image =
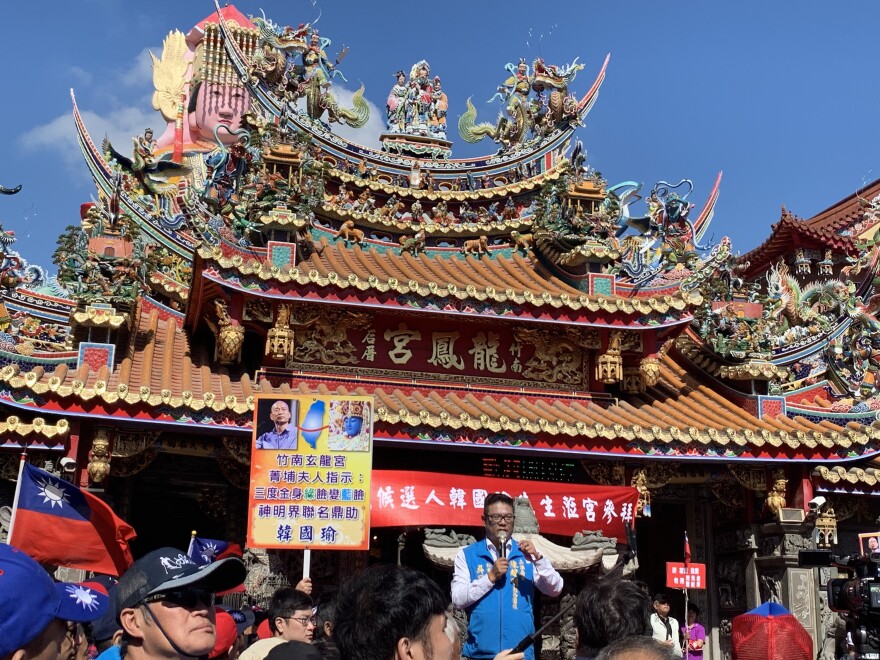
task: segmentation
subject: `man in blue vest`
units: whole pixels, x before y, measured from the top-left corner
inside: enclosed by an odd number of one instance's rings
[[[512,539],[514,524],[514,501],[504,493],[492,493],[485,498],[483,520],[486,532],[486,539],[462,549],[455,558],[452,586],[452,601],[455,607],[466,610],[469,615],[468,639],[462,650],[462,656],[476,660],[490,660],[503,650],[510,649],[528,635],[534,633],[533,597],[535,588],[552,597],[558,596],[564,587],[562,578],[530,541],[524,540],[520,543]],[[534,660],[534,651],[532,645],[525,652],[525,660]]]

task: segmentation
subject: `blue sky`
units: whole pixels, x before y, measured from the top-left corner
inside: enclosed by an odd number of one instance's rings
[[[610,51],[612,57],[602,92],[579,135],[588,150],[588,162],[613,182],[632,179],[646,183],[694,179],[693,200],[701,207],[719,170],[725,171],[711,235],[716,240],[729,234],[735,251],[744,252],[762,242],[784,206],[807,218],[880,176],[875,130],[879,105],[877,29],[880,24],[880,2],[709,1],[547,2],[360,2],[321,0],[247,0],[236,4],[246,14],[258,14],[261,8],[278,23],[295,25],[321,17],[317,27],[332,40],[331,53],[346,45],[351,49],[340,66],[354,89],[362,80],[368,98],[381,112],[395,72],[425,57],[441,78],[449,98],[451,127],[472,95],[481,120],[493,120],[499,107],[485,103],[505,76],[504,63],[543,56],[549,63],[564,64],[577,57],[586,65],[571,89],[583,95]],[[147,49],[160,55],[162,39],[174,27],[186,32],[214,9],[208,0],[153,0],[148,3],[108,0],[34,1],[6,3],[1,29],[6,90],[0,112],[0,184],[24,186],[19,196],[0,198],[0,223],[18,233],[18,248],[29,261],[47,266],[57,236],[67,224],[78,222],[80,206],[94,191],[75,143],[69,91],[73,86],[93,138],[99,142],[106,132],[124,151],[147,124],[161,129],[160,117],[151,107],[152,82]],[[494,152],[491,141],[468,146],[455,136],[454,156]],[[361,142],[371,143],[381,125],[374,121],[363,129]]]

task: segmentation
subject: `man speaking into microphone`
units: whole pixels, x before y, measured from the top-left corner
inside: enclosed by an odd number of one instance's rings
[[[492,493],[485,498],[483,520],[486,538],[460,550],[456,556],[451,591],[453,606],[466,610],[469,616],[468,637],[462,651],[462,657],[477,660],[491,660],[501,651],[513,648],[526,636],[534,633],[533,595],[535,587],[550,597],[559,596],[563,587],[562,577],[528,539],[519,543],[512,538],[514,527],[514,503],[512,498],[502,493]],[[525,652],[525,660],[534,660],[534,648],[530,646]]]

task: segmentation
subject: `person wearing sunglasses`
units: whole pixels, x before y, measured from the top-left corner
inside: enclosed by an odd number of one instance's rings
[[[313,602],[310,596],[301,590],[285,586],[275,592],[270,602],[268,623],[272,636],[254,643],[240,655],[240,660],[263,660],[273,648],[285,642],[294,641],[311,643],[316,629],[316,619],[313,613]]]
[[[504,493],[492,493],[485,497],[483,520],[487,537],[460,550],[456,556],[451,591],[453,605],[469,614],[467,637],[461,656],[475,660],[491,660],[503,650],[513,648],[528,635],[535,633],[532,603],[535,589],[551,597],[559,596],[563,587],[562,577],[528,539],[518,542],[512,538],[514,530],[514,500]],[[534,648],[530,645],[525,651],[525,660],[534,660]]]
[[[122,659],[141,660],[160,658],[169,660],[195,658],[208,655],[214,647],[216,639],[214,593],[234,588],[244,581],[246,570],[240,559],[232,557],[199,567],[180,550],[166,547],[151,552],[136,561],[121,578],[116,588],[116,615],[123,631],[120,652]]]

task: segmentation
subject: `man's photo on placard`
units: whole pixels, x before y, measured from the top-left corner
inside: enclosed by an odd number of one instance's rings
[[[278,398],[280,399],[262,399],[258,401],[256,429],[256,449],[279,450],[297,450],[298,438],[297,434],[298,402],[295,400]]]

